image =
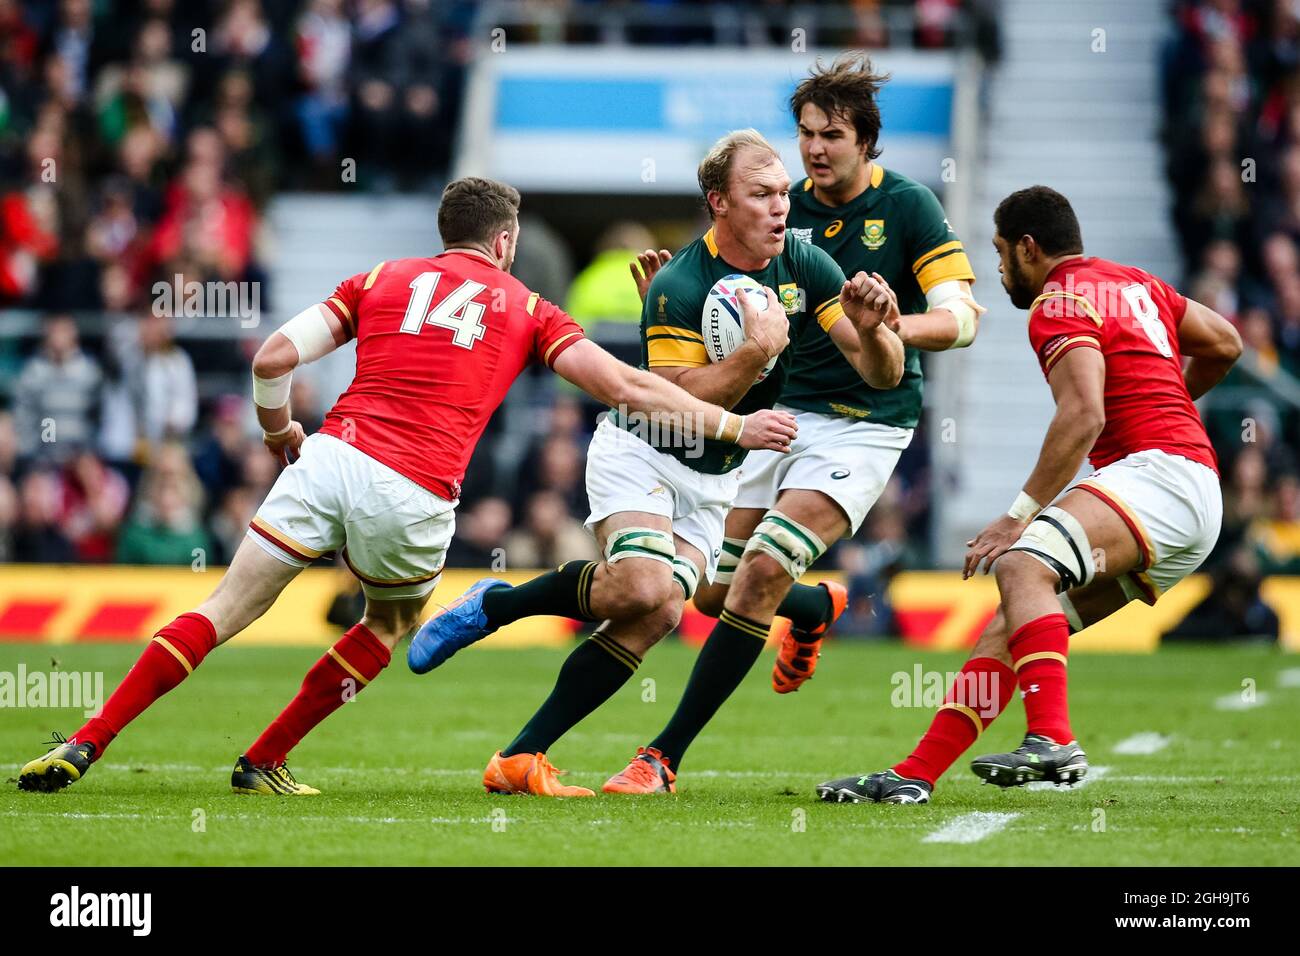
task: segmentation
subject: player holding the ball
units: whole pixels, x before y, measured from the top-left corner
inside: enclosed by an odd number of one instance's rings
[[[780,644],[771,679],[776,693],[793,692],[814,673],[823,638],[848,601],[840,584],[803,585],[796,581],[839,537],[854,534],[883,491],[920,418],[922,383],[920,352],[966,347],[974,340],[981,308],[971,299],[972,266],[931,190],[876,163],[881,122],[876,97],[885,77],[873,73],[866,57],[848,56],[815,71],[797,86],[790,103],[807,178],[794,188],[787,226],[795,245],[825,250],[847,274],[866,273],[891,294],[885,321],[906,346],[903,379],[890,389],[862,379],[825,337],[812,330],[797,338],[794,359],[777,407],[795,413],[800,431],[788,454],[755,453],[746,459],[736,500],[728,516],[718,574],[694,596],[696,608],[723,621],[742,617],[752,627],[715,630],[699,658],[679,706],[665,728],[605,789],[631,793],[671,792],[683,753],[756,661],[770,630]],[[639,255],[641,271],[652,274],[670,256],[663,252]]]
[[[554,613],[604,624],[566,659],[551,695],[511,743],[492,757],[483,777],[488,791],[590,797],[592,790],[558,784],[544,755],[551,745],[628,681],[648,649],[673,629],[702,578],[713,580],[722,551],[725,518],[739,487],[738,470],[746,455],[731,444],[619,408],[600,423],[589,447],[586,481],[592,510],[587,522],[605,556],[600,562],[574,561],[516,588],[493,578],[481,582],[422,628],[413,644],[460,648],[523,616]],[[893,302],[887,289],[863,273],[848,281],[830,256],[810,244],[786,241],[791,182],[776,150],[755,130],[740,130],[720,138],[701,162],[697,176],[714,225],[653,277],[645,300],[641,324],[643,366],[699,397],[742,416],[770,409],[781,394],[794,357],[788,343],[806,333],[829,339],[844,363],[874,389],[893,389],[903,373],[904,349],[897,335],[883,322]],[[747,641],[765,636],[772,618],[737,612],[724,613],[704,653],[742,635]],[[775,520],[760,546],[782,556],[798,548],[809,532],[796,522]],[[730,352],[723,340],[737,317],[713,311],[738,311],[743,335]],[[760,306],[743,289],[746,275],[763,293]],[[790,439],[795,439],[794,416],[789,415]]]

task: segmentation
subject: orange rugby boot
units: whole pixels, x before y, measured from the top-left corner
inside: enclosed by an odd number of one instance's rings
[[[830,621],[821,625],[813,631],[795,633],[791,620],[779,616],[774,618],[770,636],[780,644],[772,673],[772,685],[775,692],[781,694],[797,691],[804,682],[812,677],[816,669],[823,638],[837,619],[841,616],[847,605],[847,590],[843,585],[833,582],[820,582],[820,586],[826,589],[831,599],[833,612]]]
[[[675,793],[675,774],[668,767],[669,762],[658,749],[642,747],[626,768],[606,781],[602,788],[604,793],[633,794]]]
[[[557,779],[564,771],[557,770],[542,753],[523,753],[504,758],[499,750],[491,759],[484,773],[483,784],[488,793],[513,794],[559,797],[593,797],[595,792],[587,788],[561,784]]]

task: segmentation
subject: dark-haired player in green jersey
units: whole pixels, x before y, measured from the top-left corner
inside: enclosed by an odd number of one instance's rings
[[[807,178],[793,186],[787,225],[791,241],[811,244],[827,251],[848,275],[864,271],[893,292],[893,301],[885,320],[906,345],[903,379],[895,388],[880,390],[866,385],[830,344],[804,333],[778,406],[795,412],[800,430],[789,454],[755,453],[745,459],[737,498],[727,518],[723,553],[713,584],[700,587],[694,602],[702,612],[721,617],[698,659],[682,699],[667,726],[603,789],[623,793],[671,792],[684,751],[751,668],[771,631],[781,644],[771,680],[778,694],[795,690],[814,673],[822,637],[846,606],[847,594],[839,584],[803,585],[794,582],[840,537],[854,533],[883,490],[921,415],[922,395],[921,351],[965,347],[973,341],[981,308],[970,296],[974,277],[966,253],[930,189],[876,163],[881,122],[876,96],[887,77],[875,74],[865,56],[845,56],[828,67],[818,66],[796,89],[790,101]],[[642,268],[652,272],[667,258],[665,252],[640,255]],[[740,618],[746,626],[722,627]]]

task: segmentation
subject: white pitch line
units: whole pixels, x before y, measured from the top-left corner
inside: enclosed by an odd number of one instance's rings
[[[301,765],[300,769],[304,778],[314,773],[332,775],[367,773],[401,776],[445,776],[449,777],[482,776],[482,768],[394,767],[360,766],[346,767]],[[207,775],[220,775],[230,772],[227,766],[204,767],[196,764],[174,763],[97,765],[99,770],[120,773],[199,773]],[[693,770],[690,776],[699,778],[760,779],[818,776],[818,771],[798,770],[754,771],[750,770],[706,770]],[[606,776],[607,772],[593,771],[572,771],[572,775],[589,777]],[[822,772],[824,778],[828,772]]]
[[[1157,775],[1110,772],[1115,768],[1094,766],[1076,788],[1103,776],[1115,783],[1203,784],[1224,782],[1223,776],[1207,775]],[[401,776],[462,778],[481,776],[480,768],[401,768],[369,767],[361,768],[319,767],[312,770],[323,775],[337,775],[361,771]],[[807,780],[820,777],[816,772],[804,770],[741,771],[725,770],[696,770],[690,772],[690,778],[711,779],[766,780],[772,781]],[[227,771],[225,767],[207,768],[186,764],[145,764],[146,771],[220,776]],[[1252,783],[1300,784],[1300,774],[1277,774],[1251,778]],[[107,765],[98,767],[97,772],[137,773],[140,769],[127,765]],[[973,787],[979,782],[955,774],[952,779],[945,778],[946,784]],[[596,780],[603,775],[596,771],[574,771],[573,779]],[[1056,790],[1056,784],[1038,782],[1026,785],[1030,790]]]
[[[972,844],[980,841],[1002,830],[1021,814],[1016,813],[996,812],[972,812],[959,815],[922,838],[922,842],[933,843]]]
[[[1172,738],[1156,732],[1142,732],[1133,735],[1117,743],[1112,749],[1113,753],[1124,755],[1151,755],[1164,749],[1170,742]]]
[[[310,773],[331,776],[364,772],[396,776],[463,777],[476,777],[482,774],[481,768],[391,767],[311,767]],[[829,773],[806,770],[726,770],[702,769],[689,772],[692,779],[730,779],[785,780],[792,778],[825,778]],[[190,764],[163,764],[135,765],[97,765],[97,772],[134,773],[181,773],[219,776],[229,771],[225,766],[207,767]],[[1216,776],[1168,776],[1128,775],[1116,773],[1109,778],[1115,781],[1183,783],[1215,782]],[[1251,778],[1259,782],[1300,782],[1300,775],[1275,776]],[[574,778],[593,779],[602,776],[601,771],[572,771]],[[1104,775],[1110,768],[1092,767],[1085,781]],[[955,774],[952,782],[977,783]]]
[[[1300,688],[1300,668],[1287,668],[1278,673],[1278,686],[1282,688]]]
[[[1252,697],[1248,698],[1243,697],[1240,692],[1236,692],[1221,696],[1214,701],[1215,709],[1223,711],[1245,711],[1264,705],[1269,702],[1270,696],[1266,691],[1256,691]]]
[[[323,824],[346,823],[369,825],[436,825],[451,826],[534,823],[538,821],[521,818],[467,817],[376,817],[361,815],[331,816],[307,814],[293,816],[292,821]],[[8,810],[0,812],[0,818],[33,818],[80,820],[131,820],[170,824],[184,814],[173,815],[129,812],[106,812],[98,813],[65,811],[53,812]],[[662,826],[754,829],[758,824],[748,820],[707,820],[703,821],[660,821],[657,825]],[[242,813],[229,814],[213,812],[206,815],[206,819],[280,825],[286,818]],[[610,825],[617,822],[609,817],[583,821],[590,826]]]
[[[307,814],[296,814],[291,818],[296,822],[377,824],[381,825],[400,824],[490,824],[497,821],[490,817],[377,817],[362,815],[331,816]],[[79,820],[142,820],[152,822],[171,822],[175,817],[164,814],[123,812],[50,812],[9,810],[0,814],[5,817],[40,817]],[[286,818],[242,813],[227,814],[214,812],[206,814],[207,819],[280,824]],[[517,822],[512,820],[504,820],[509,823]]]

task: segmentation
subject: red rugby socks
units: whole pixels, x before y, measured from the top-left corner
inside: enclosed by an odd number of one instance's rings
[[[248,750],[245,755],[252,764],[267,767],[278,766],[307,733],[344,703],[354,697],[390,663],[391,651],[362,624],[358,623],[348,630],[338,642],[332,646],[308,672],[297,695]]]
[[[1034,619],[1016,630],[1010,638],[1009,647],[1025,706],[1028,733],[1050,738],[1061,745],[1075,740],[1069,721],[1067,694],[1067,657],[1070,632],[1066,616],[1061,613],[1053,613]]]
[[[181,683],[216,645],[216,632],[211,622],[196,611],[181,615],[158,631],[127,675],[106,702],[99,715],[90,719],[70,740],[76,743],[92,743],[96,749],[92,759],[98,759],[120,731],[159,698]]]
[[[1016,676],[1012,669],[992,658],[982,657],[968,660],[951,688],[930,726],[910,756],[892,768],[899,776],[923,780],[934,786],[938,779],[1005,708],[1016,686]]]

